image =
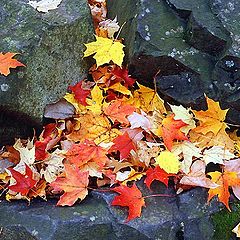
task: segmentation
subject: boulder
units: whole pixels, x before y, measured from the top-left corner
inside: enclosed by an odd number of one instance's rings
[[[125,39],[127,58],[129,62],[130,73],[141,82],[149,86],[153,86],[153,78],[156,74],[156,81],[159,93],[164,96],[180,102],[183,104],[193,106],[197,109],[206,109],[206,103],[204,99],[204,93],[211,82],[211,76],[214,65],[214,57],[204,52],[200,51],[193,46],[187,43],[185,37],[187,29],[187,24],[185,20],[178,17],[176,12],[163,0],[156,1],[154,0],[145,1],[135,0],[133,1],[117,0],[108,1],[109,17],[112,18],[117,15],[120,25],[126,22],[120,35]],[[182,95],[189,97],[184,97],[178,100],[178,94],[174,94],[182,88]],[[174,78],[179,84],[164,84]]]
[[[90,11],[86,0],[63,0],[57,9],[51,10],[47,13],[39,12],[29,5],[27,0],[0,0],[0,40],[1,52],[12,52],[21,53],[16,57],[27,66],[26,68],[22,67],[12,70],[10,75],[6,77],[0,75],[0,109],[8,112],[12,112],[25,118],[33,121],[37,124],[41,123],[43,114],[43,110],[46,105],[60,99],[66,91],[68,86],[82,79],[87,72],[89,65],[83,58],[84,44],[93,40],[94,32]]]
[[[236,0],[224,0],[220,1],[216,0],[201,0],[197,1],[179,0],[131,0],[109,0],[108,5],[109,17],[113,18],[117,15],[120,25],[125,24],[119,36],[123,38],[126,45],[126,61],[129,65],[130,73],[142,83],[153,88],[154,77],[156,82],[158,93],[166,100],[180,103],[186,106],[190,106],[197,110],[206,109],[206,103],[203,96],[205,92],[209,97],[221,102],[221,108],[230,108],[228,116],[228,121],[236,124],[240,123],[239,113],[240,109],[239,78],[239,49],[240,30],[239,23],[239,5]]]
[[[206,190],[197,188],[176,197],[154,197],[146,199],[146,208],[143,207],[142,216],[129,222],[125,222],[127,212],[124,208],[110,206],[115,193],[101,193],[95,192],[90,194],[83,202],[75,204],[73,207],[55,207],[56,200],[49,200],[45,202],[41,200],[33,200],[30,206],[25,202],[19,201],[10,203],[3,200],[0,205],[0,224],[2,231],[0,236],[2,240],[8,240],[7,232],[11,232],[11,239],[24,239],[18,236],[26,236],[25,239],[49,240],[59,239],[70,240],[74,239],[78,240],[119,239],[134,239],[138,240],[159,239],[183,239],[181,236],[185,239],[210,240],[213,236],[213,226],[210,217],[213,213],[219,211],[219,204],[215,200],[211,201],[210,205],[206,205]],[[153,193],[140,184],[139,187],[145,196],[151,194],[160,193],[173,195],[174,191],[165,187],[157,182],[152,184]]]
[[[212,55],[218,56],[222,54],[227,48],[227,47],[231,42],[230,34],[223,26],[217,17],[211,10],[211,7],[208,0],[189,1],[187,0],[167,0],[168,5],[181,17],[187,21],[187,26],[185,34],[185,38],[187,43],[195,48]]]
[[[222,107],[227,108],[231,108],[229,113],[228,118],[230,122],[240,124],[240,96],[239,92],[240,86],[240,18],[239,14],[240,10],[239,1],[235,0],[220,0],[222,1],[214,0],[210,0],[212,12],[218,17],[224,27],[230,34],[231,40],[231,44],[227,50],[224,54],[218,61],[214,70],[213,75],[213,79],[212,86],[215,92],[216,98],[221,101]]]

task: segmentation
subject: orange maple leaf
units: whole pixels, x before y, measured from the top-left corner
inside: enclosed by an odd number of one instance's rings
[[[108,107],[104,109],[104,112],[113,122],[117,120],[120,123],[128,124],[129,122],[127,118],[126,118],[127,116],[132,114],[135,110],[135,107],[134,107],[130,105],[124,104],[122,101],[118,100],[116,101],[111,102],[109,106]]]
[[[93,141],[85,140],[85,142],[84,143],[74,144],[72,146],[68,151],[66,154],[67,159],[72,163],[79,167],[80,167],[89,162],[89,161],[94,162],[98,164],[98,166],[102,168],[106,163],[108,160],[107,155],[106,157],[107,150],[101,147],[96,145]]]
[[[172,114],[172,115],[163,119],[162,124],[159,129],[159,133],[160,135],[163,139],[165,145],[169,151],[171,151],[173,144],[173,140],[188,140],[187,136],[182,132],[181,132],[180,128],[189,125],[180,120],[175,120],[174,118],[174,114]]]
[[[7,52],[9,53],[3,54],[1,51],[0,54],[0,73],[6,76],[8,76],[10,73],[10,68],[15,68],[19,66],[24,66],[25,68],[25,65],[17,60],[12,58],[18,53],[13,53]]]
[[[54,188],[55,191],[64,191],[64,193],[60,198],[60,199],[57,204],[58,205],[62,206],[66,205],[71,206],[80,198],[82,200],[87,196],[88,192],[87,187],[89,183],[89,173],[87,172],[80,172],[78,168],[73,165],[67,164],[65,165],[66,177],[58,177],[55,181],[50,184],[50,186]]]
[[[140,217],[141,215],[141,210],[144,205],[145,207],[145,202],[141,192],[137,187],[135,183],[134,184],[132,187],[129,187],[122,185],[118,187],[113,188],[112,190],[120,194],[119,196],[115,196],[113,200],[111,205],[114,206],[119,206],[128,207],[129,209],[128,217],[127,217],[126,221],[129,221],[137,217]]]
[[[208,203],[216,194],[218,197],[219,201],[223,203],[227,208],[230,212],[231,210],[229,206],[229,199],[230,195],[229,191],[229,187],[238,186],[236,185],[240,186],[240,178],[238,178],[238,174],[235,172],[230,172],[224,171],[226,172],[222,173],[215,171],[207,174],[210,175],[213,181],[219,185],[219,187],[211,189],[208,192],[209,196],[208,197]]]

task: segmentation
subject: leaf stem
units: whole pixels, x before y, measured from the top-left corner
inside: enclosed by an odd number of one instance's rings
[[[144,196],[141,198],[145,198],[158,197],[175,197],[178,195],[174,194],[176,195],[162,194],[155,194],[151,195]]]

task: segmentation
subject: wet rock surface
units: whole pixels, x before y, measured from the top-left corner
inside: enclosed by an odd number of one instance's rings
[[[0,205],[0,225],[3,230],[0,235],[3,240],[9,239],[6,233],[10,231],[12,239],[24,239],[17,236],[25,236],[25,239],[38,239],[42,240],[69,239],[87,239],[129,239],[144,240],[151,239],[170,240],[193,239],[210,240],[213,236],[213,226],[210,217],[214,212],[219,211],[219,203],[212,201],[210,205],[206,205],[206,190],[197,188],[185,193],[181,194],[177,197],[158,197],[146,199],[146,208],[143,208],[142,217],[126,223],[125,221],[127,214],[127,210],[119,207],[112,207],[111,204],[114,194],[110,193],[93,193],[81,203],[77,204],[72,207],[55,207],[56,200],[49,200],[48,202],[34,200],[29,207],[26,202],[13,202],[9,203],[3,200]],[[154,192],[150,193],[145,188],[140,186],[143,195],[153,194],[159,192],[171,195],[174,193],[171,189],[167,189],[160,184],[153,184]]]
[[[239,13],[240,10],[236,0],[201,0],[197,1],[177,0],[160,0],[156,1],[152,0],[148,1],[144,0],[125,1],[121,0],[109,0],[108,2],[110,19],[118,15],[118,21],[122,24],[126,22],[120,35],[125,39],[127,55],[126,59],[129,63],[130,72],[134,77],[138,78],[141,83],[153,87],[153,78],[155,77],[160,95],[166,99],[178,102],[186,106],[190,106],[196,109],[206,109],[206,103],[203,96],[205,93],[216,101],[220,101],[223,108],[231,108],[228,121],[239,124],[240,123],[239,114],[239,56],[240,52],[239,45],[240,18]]]
[[[44,108],[47,104],[55,101],[62,97],[66,91],[68,86],[82,79],[89,67],[86,61],[82,59],[84,48],[83,43],[89,42],[93,40],[94,33],[90,11],[86,0],[63,0],[57,9],[44,13],[39,12],[29,5],[27,0],[2,0],[0,3],[0,40],[1,52],[16,52],[22,54],[17,56],[27,67],[22,67],[12,71],[8,77],[0,76],[0,107],[10,112],[11,111],[21,115],[25,115],[38,124],[41,123]]]

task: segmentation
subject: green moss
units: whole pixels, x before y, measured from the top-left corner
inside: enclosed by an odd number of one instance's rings
[[[212,218],[214,226],[215,231],[213,240],[226,240],[235,239],[236,234],[232,233],[232,229],[239,223],[240,219],[240,203],[236,203],[231,206],[232,212],[230,212],[226,209],[223,210],[213,215]]]

